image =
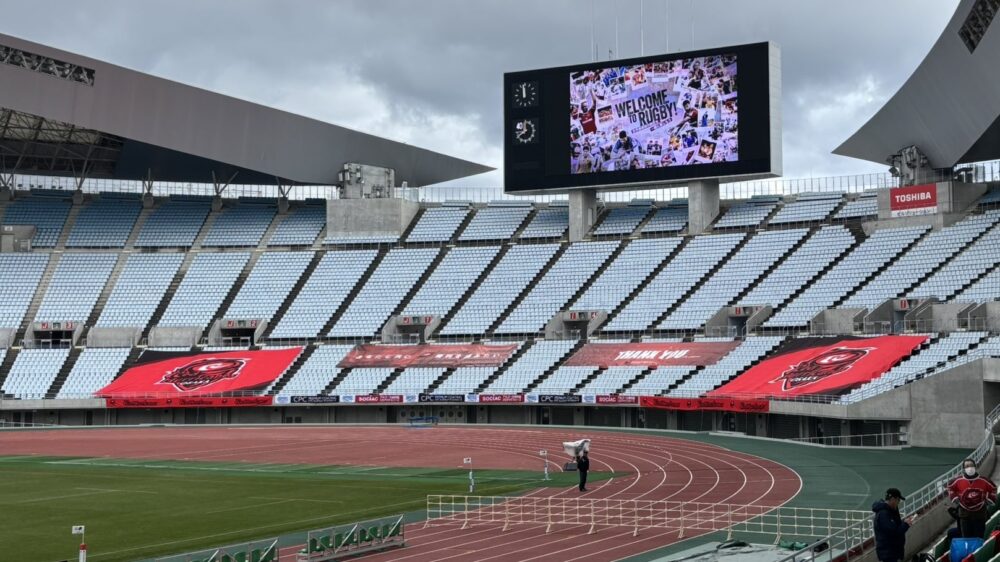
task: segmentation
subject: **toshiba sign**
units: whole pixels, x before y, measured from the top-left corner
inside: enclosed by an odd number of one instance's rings
[[[937,188],[935,183],[922,185],[894,188],[890,189],[890,202],[891,218],[933,214],[938,211],[937,200]]]

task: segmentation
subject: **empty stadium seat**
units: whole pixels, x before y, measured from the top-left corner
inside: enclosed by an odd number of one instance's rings
[[[77,358],[70,372],[55,398],[85,398],[89,397],[102,388],[112,382],[124,364],[130,353],[131,348],[86,348]]]
[[[44,397],[54,381],[56,376],[69,355],[70,349],[66,348],[58,349],[30,349],[23,349],[18,353],[12,366],[0,390],[19,399],[40,399]]]
[[[3,217],[3,225],[33,225],[37,228],[32,240],[32,246],[38,248],[48,248],[55,247],[61,235],[71,208],[71,201],[47,197],[29,197],[18,199],[9,204]]]
[[[302,252],[268,252],[261,254],[247,278],[225,313],[225,317],[233,318],[270,320],[286,298],[314,257],[314,251]]]
[[[513,204],[504,202],[495,202],[484,208],[479,209],[459,237],[458,241],[474,241],[507,240],[511,239],[517,230],[525,220],[532,210],[531,204],[526,202],[517,202]]]
[[[142,226],[135,242],[135,247],[182,247],[187,248],[192,246],[210,211],[210,201],[205,199],[193,199],[173,198],[152,211]]]
[[[305,246],[312,245],[319,236],[326,223],[326,209],[324,205],[310,204],[298,208],[292,211],[281,220],[276,227],[268,242],[268,246]]]
[[[450,240],[458,228],[469,214],[469,208],[444,206],[426,209],[407,237],[406,242],[446,242]]]
[[[50,258],[48,254],[32,254],[0,253],[0,277],[3,281],[0,285],[0,328],[11,328],[15,329],[20,326],[34,296]]]
[[[184,258],[183,254],[178,253],[156,254],[137,254],[128,256],[124,267],[119,276],[112,292],[102,310],[95,326],[104,327],[130,327],[145,328],[162,299]]]
[[[277,395],[284,396],[315,396],[320,394],[342,371],[336,366],[354,346],[350,345],[319,345],[280,391]]]
[[[505,371],[485,389],[484,393],[515,394],[523,392],[525,388],[561,359],[577,344],[576,340],[541,340],[536,342]]]
[[[157,325],[163,326],[205,327],[210,324],[224,299],[243,270],[250,256],[244,252],[232,253],[201,253],[195,257]]]
[[[119,257],[117,253],[84,254],[68,253],[61,256],[43,299],[35,315],[35,321],[71,321],[82,323],[87,321]]]
[[[273,220],[277,210],[275,206],[271,205],[241,203],[235,206],[225,209],[216,217],[202,243],[203,247],[253,247],[257,246]]]
[[[66,243],[66,247],[113,248],[121,248],[125,246],[141,210],[141,203],[137,197],[123,198],[107,195],[85,206],[78,215]]]

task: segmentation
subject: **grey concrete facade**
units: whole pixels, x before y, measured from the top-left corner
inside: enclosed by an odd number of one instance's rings
[[[569,242],[575,242],[583,240],[594,224],[597,214],[597,198],[595,189],[581,189],[569,191]]]
[[[688,230],[689,234],[700,234],[706,231],[708,227],[715,219],[719,213],[720,196],[718,179],[709,179],[688,183],[688,203],[689,215]]]
[[[332,199],[327,201],[327,237],[334,238],[400,237],[420,209],[419,203],[403,199]]]

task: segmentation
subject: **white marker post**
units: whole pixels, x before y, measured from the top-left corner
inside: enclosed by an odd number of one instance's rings
[[[81,543],[79,547],[79,562],[86,562],[87,554],[87,548],[85,538],[85,526],[81,525],[76,525],[71,527],[71,533],[74,535],[81,535]]]
[[[549,482],[550,478],[547,456],[547,450],[543,449],[544,450],[539,450],[539,456],[543,458],[543,464],[544,480]]]
[[[463,460],[463,464],[469,466],[469,492],[470,494],[474,493],[475,489],[475,483],[474,476],[472,468],[472,457],[465,457]]]

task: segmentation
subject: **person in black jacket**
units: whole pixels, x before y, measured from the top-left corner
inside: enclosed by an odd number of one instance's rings
[[[899,511],[899,505],[905,499],[897,488],[890,488],[886,491],[885,499],[876,501],[871,508],[874,513],[873,522],[877,558],[881,562],[900,562],[904,559],[905,534],[909,528],[909,523],[901,518]]]
[[[583,451],[576,459],[578,473],[579,471],[580,479],[579,490],[582,492],[586,492],[587,473],[589,470],[590,463],[588,453],[587,451]]]

